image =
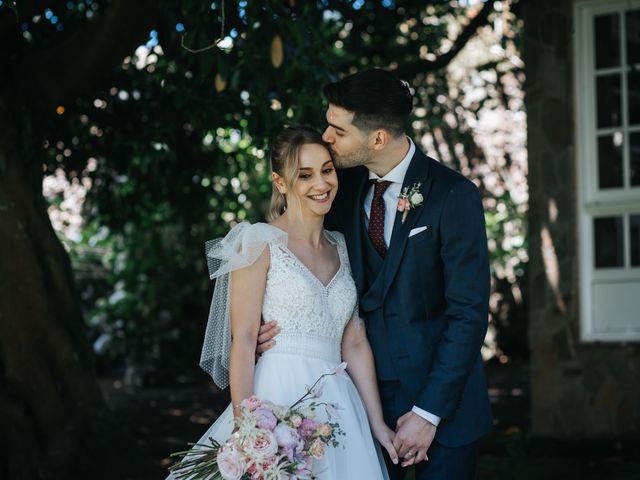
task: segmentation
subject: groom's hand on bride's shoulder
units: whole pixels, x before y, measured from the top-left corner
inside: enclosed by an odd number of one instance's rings
[[[258,334],[257,341],[256,355],[258,356],[268,350],[274,346],[276,342],[275,337],[280,331],[280,329],[276,321],[273,320],[268,322],[261,324]]]
[[[405,467],[419,463],[419,462],[428,460],[428,451],[434,438],[437,427],[412,411],[410,411],[398,419],[396,429],[396,435],[394,441],[394,445],[399,457],[404,459],[401,466]]]

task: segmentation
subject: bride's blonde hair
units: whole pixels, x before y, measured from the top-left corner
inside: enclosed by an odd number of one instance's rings
[[[287,191],[287,197],[278,190],[274,182],[272,182],[272,194],[269,209],[267,213],[267,219],[270,223],[281,216],[287,208],[300,206],[300,201],[295,192],[294,186],[298,176],[300,151],[302,146],[312,144],[318,144],[329,150],[328,145],[323,141],[321,133],[309,126],[291,126],[285,128],[272,142],[270,153],[270,170],[283,178]]]

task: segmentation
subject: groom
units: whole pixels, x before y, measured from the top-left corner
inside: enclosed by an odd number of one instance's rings
[[[326,228],[341,231],[345,235],[352,269],[359,296],[360,314],[364,320],[375,360],[378,382],[386,423],[397,430],[394,445],[403,461],[401,465],[386,464],[392,479],[403,479],[407,466],[416,464],[416,480],[465,480],[474,478],[478,441],[491,427],[491,413],[480,350],[487,330],[490,276],[483,210],[478,190],[472,182],[423,153],[404,132],[412,109],[412,97],[408,85],[390,72],[377,69],[354,74],[326,86],[324,92],[329,104],[326,116],[328,126],[322,137],[330,145],[336,165],[341,168],[338,194],[326,221]]]

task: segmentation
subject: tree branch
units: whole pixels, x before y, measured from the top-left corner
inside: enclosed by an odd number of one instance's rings
[[[37,52],[27,58],[17,72],[16,84],[27,83],[37,101],[36,107],[43,107],[50,113],[58,105],[63,105],[78,96],[108,81],[117,65],[138,45],[144,43],[149,31],[154,25],[158,16],[158,2],[153,0],[139,0],[132,2],[125,0],[114,0],[109,7],[104,8],[96,22],[89,22],[65,41],[51,48]]]
[[[411,78],[420,73],[425,73],[441,69],[450,63],[464,47],[479,27],[483,26],[488,23],[489,14],[494,11],[494,6],[497,0],[490,0],[482,8],[463,30],[455,41],[452,47],[446,52],[441,54],[434,60],[421,59],[414,62],[399,65],[395,72],[400,78]]]

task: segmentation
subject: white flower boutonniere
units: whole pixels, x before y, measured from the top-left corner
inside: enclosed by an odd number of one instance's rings
[[[423,202],[423,197],[419,190],[422,183],[416,183],[410,187],[404,187],[398,198],[397,211],[403,213],[402,218],[402,223],[404,224],[410,210],[417,207],[421,206]]]

